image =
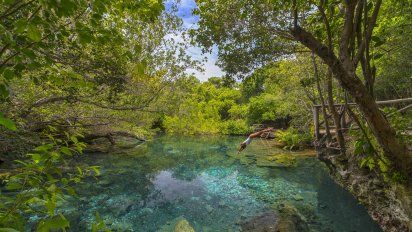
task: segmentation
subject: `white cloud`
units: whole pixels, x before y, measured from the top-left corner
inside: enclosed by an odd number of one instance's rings
[[[203,54],[201,53],[201,49],[198,47],[192,47],[188,49],[188,52],[194,59],[201,60],[204,58],[207,58],[207,61],[202,64],[204,70],[203,72],[196,70],[189,70],[186,72],[190,73],[194,73],[194,74],[201,82],[206,81],[211,77],[219,77],[225,75],[224,71],[223,71],[216,65],[217,57],[217,53],[216,48],[212,49],[212,53],[207,53]]]
[[[187,70],[187,73],[193,73],[199,80],[204,81],[211,77],[217,76],[221,76],[225,74],[216,64],[217,58],[217,48],[213,46],[212,53],[202,54],[200,47],[193,47],[188,48],[187,52],[193,59],[198,60],[202,60],[207,57],[207,61],[203,63],[203,67],[205,71],[201,72],[196,70]],[[181,0],[178,9],[177,15],[183,20],[183,24],[186,29],[195,28],[197,27],[197,23],[199,19],[198,16],[193,15],[192,12],[193,9],[196,8],[196,4],[194,0]],[[176,41],[183,42],[184,40],[181,35],[171,35]],[[166,5],[170,4],[172,0],[166,2]]]

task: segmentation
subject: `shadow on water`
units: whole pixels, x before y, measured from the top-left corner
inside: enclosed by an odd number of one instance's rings
[[[277,209],[278,206],[287,204],[296,209],[313,231],[381,231],[368,215],[364,208],[358,204],[352,196],[337,185],[330,179],[324,166],[316,158],[303,156],[297,159],[297,166],[288,168],[268,167],[259,167],[253,161],[246,165],[236,153],[236,147],[243,138],[226,136],[182,137],[165,136],[131,150],[115,152],[117,154],[87,154],[78,162],[85,164],[101,166],[102,173],[98,180],[90,179],[76,187],[81,198],[67,197],[60,207],[62,212],[71,220],[71,231],[86,231],[90,226],[97,211],[104,220],[110,229],[117,231],[157,231],[177,218],[182,217],[189,221],[196,231],[239,231],[242,223],[269,209]],[[284,151],[275,148],[267,149],[263,146],[261,141],[254,141],[241,156],[251,157]]]

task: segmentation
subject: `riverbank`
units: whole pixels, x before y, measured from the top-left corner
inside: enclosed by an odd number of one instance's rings
[[[404,186],[399,184],[389,183],[359,167],[359,160],[352,152],[348,151],[346,156],[336,155],[331,151],[324,148],[317,151],[319,159],[326,163],[330,171],[331,177],[341,186],[352,193],[361,204],[365,206],[369,214],[381,227],[385,232],[412,231],[412,191]]]

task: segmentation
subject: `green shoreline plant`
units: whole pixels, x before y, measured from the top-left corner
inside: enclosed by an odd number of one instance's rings
[[[73,185],[80,183],[85,177],[92,176],[96,177],[100,174],[99,167],[95,166],[81,167],[69,167],[69,160],[74,156],[81,155],[87,144],[79,141],[80,134],[70,134],[65,131],[65,137],[61,138],[54,127],[49,127],[49,131],[42,134],[48,138],[47,142],[37,147],[31,152],[27,154],[27,159],[23,160],[16,160],[18,165],[11,175],[6,177],[3,181],[4,185],[4,190],[0,192],[0,230],[13,229],[17,231],[25,231],[29,225],[27,215],[36,215],[39,219],[35,225],[37,231],[47,231],[59,229],[65,230],[70,226],[70,222],[62,214],[58,213],[57,203],[66,195],[77,196]]]

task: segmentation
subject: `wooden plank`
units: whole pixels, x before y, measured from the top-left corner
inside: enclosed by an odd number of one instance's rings
[[[395,99],[391,100],[379,101],[375,102],[379,105],[388,105],[392,104],[405,103],[412,103],[412,98],[405,98],[403,99]]]
[[[316,140],[319,140],[320,139],[319,124],[319,108],[315,107],[313,109],[314,124],[315,128],[315,136]]]
[[[397,99],[381,101],[377,101],[375,102],[379,105],[388,105],[402,103],[412,103],[412,98],[406,98],[402,99]],[[354,103],[349,103],[347,105],[351,106],[355,106],[358,104]],[[346,105],[344,104],[334,104],[335,107],[340,106]],[[313,107],[319,108],[323,106],[320,105],[314,105]],[[325,105],[325,107],[328,107],[328,105]]]
[[[347,128],[346,115],[346,108],[345,108],[342,113],[340,120],[341,120],[341,127],[343,128]]]

